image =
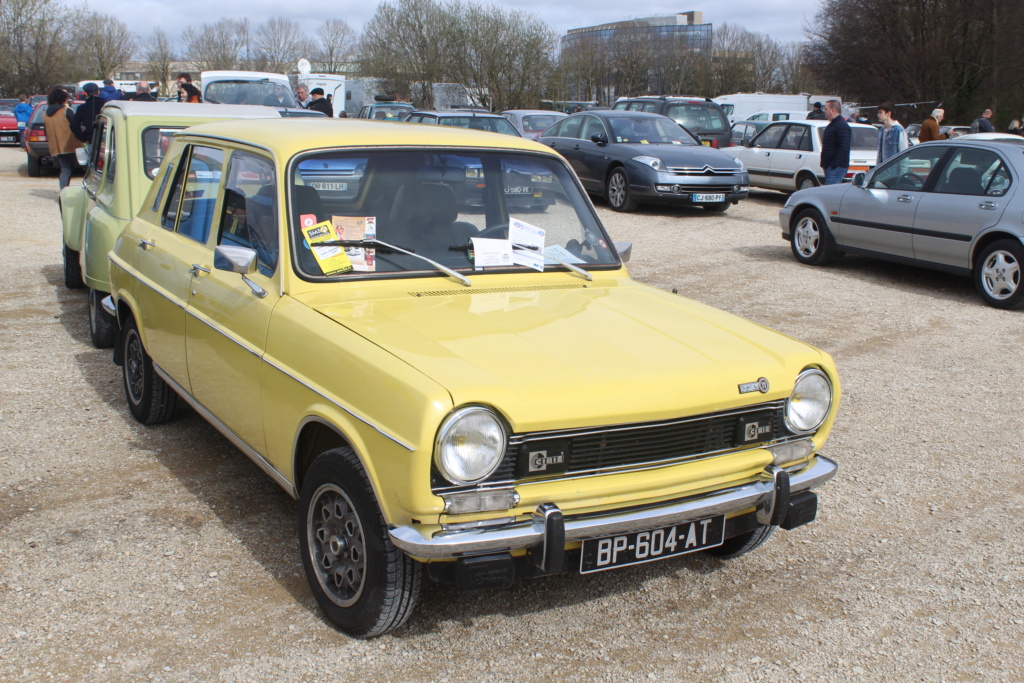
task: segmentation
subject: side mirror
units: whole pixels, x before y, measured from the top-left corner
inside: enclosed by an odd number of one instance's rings
[[[859,172],[854,174],[853,178],[851,180],[851,184],[857,187],[864,187],[865,185],[866,174],[863,172]]]
[[[603,134],[592,134],[590,138],[591,141],[599,145],[604,145],[608,143],[607,137]]]
[[[247,275],[255,273],[257,269],[257,252],[253,249],[239,246],[221,245],[215,248],[214,265],[215,269]]]
[[[749,139],[745,139],[742,141],[742,145],[746,147],[752,147],[753,145],[753,139],[751,138]]]
[[[631,256],[632,242],[614,242],[615,248],[622,262],[625,263],[629,261]]]
[[[80,147],[75,150],[76,159],[79,165],[84,169],[87,165],[89,160],[87,151],[84,147]]]

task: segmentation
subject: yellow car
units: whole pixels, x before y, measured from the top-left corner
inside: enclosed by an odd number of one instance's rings
[[[729,557],[757,548],[780,526],[790,530],[815,519],[818,487],[832,478],[838,466],[819,454],[832,428],[840,395],[835,365],[826,353],[748,321],[631,280],[622,262],[629,245],[613,245],[572,170],[560,156],[535,142],[486,132],[357,121],[249,121],[203,124],[178,134],[137,217],[128,224],[110,254],[111,294],[102,303],[121,328],[114,358],[122,365],[128,408],[141,423],[171,420],[179,399],[191,405],[298,501],[300,553],[313,594],[329,620],[354,637],[378,636],[403,624],[414,609],[423,574],[466,590],[505,587],[516,579],[569,571],[590,573],[702,550]],[[511,199],[540,186],[549,204],[510,211]],[[469,186],[481,199],[470,207],[456,198]]]
[[[104,106],[96,120],[86,175],[81,185],[72,185],[62,190],[59,200],[63,229],[64,286],[73,289],[88,287],[90,334],[93,344],[99,348],[112,347],[117,330],[112,319],[103,314],[99,304],[109,291],[108,253],[130,218],[138,213],[142,201],[146,196],[174,133],[194,124],[228,118],[278,118],[282,115],[278,109],[260,106],[241,106],[113,101]]]

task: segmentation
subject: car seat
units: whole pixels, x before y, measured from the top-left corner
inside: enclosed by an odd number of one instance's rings
[[[451,245],[467,244],[469,238],[477,234],[477,228],[470,223],[457,221],[458,207],[454,192],[448,185],[441,183],[417,182],[401,186],[398,190],[386,223],[379,227],[380,239],[411,250],[444,263],[450,262],[453,254],[458,257],[458,265],[465,265],[465,253],[461,254],[448,250]]]

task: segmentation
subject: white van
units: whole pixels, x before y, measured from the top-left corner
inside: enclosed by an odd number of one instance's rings
[[[306,84],[310,91],[318,87],[324,89],[324,97],[330,97],[335,117],[339,117],[345,110],[347,81],[345,76],[333,74],[316,74],[310,73],[290,76],[295,80],[296,88],[299,83]]]
[[[201,87],[202,101],[207,103],[263,105],[290,108],[299,108],[294,98],[288,78],[282,74],[248,71],[224,70],[226,71],[207,71],[201,73]]]
[[[793,110],[780,111],[776,110],[766,110],[757,112],[747,117],[745,120],[752,121],[774,121],[797,120],[806,120],[809,111],[804,110],[801,111]]]
[[[831,99],[841,100],[841,98],[831,95],[820,95],[803,93],[796,95],[762,93],[739,93],[713,98],[723,109],[731,123],[748,119],[753,114],[764,110],[779,111],[796,110],[794,111],[809,111],[815,102],[825,102]]]

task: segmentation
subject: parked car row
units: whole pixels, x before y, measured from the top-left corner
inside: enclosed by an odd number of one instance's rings
[[[631,280],[624,267],[631,245],[613,243],[584,191],[606,191],[583,157],[563,158],[561,148],[587,144],[620,161],[609,194],[625,193],[622,209],[650,182],[652,193],[683,196],[656,186],[716,177],[722,159],[731,183],[746,185],[741,163],[705,146],[665,116],[632,111],[592,111],[561,118],[537,141],[448,125],[382,125],[371,121],[279,118],[272,108],[231,106],[119,103],[102,109],[84,184],[61,192],[66,286],[88,286],[93,343],[113,344],[130,414],[147,425],[173,420],[180,402],[192,407],[297,500],[300,555],[312,594],[331,622],[356,638],[383,634],[404,624],[415,607],[423,576],[466,590],[501,588],[521,579],[566,572],[591,573],[701,551],[730,558],[756,549],[778,529],[793,530],[816,519],[818,489],[836,474],[837,464],[822,454],[836,416],[841,390],[829,355],[764,327]]]

